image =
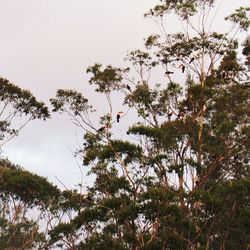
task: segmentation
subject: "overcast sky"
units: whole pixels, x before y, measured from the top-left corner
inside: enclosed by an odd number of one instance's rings
[[[143,14],[158,1],[153,0],[47,0],[0,0],[0,75],[23,88],[28,89],[39,99],[47,103],[49,99],[54,96],[58,88],[67,88],[78,89],[89,95],[89,99],[99,105],[88,86],[88,76],[85,72],[87,67],[97,62],[122,66],[124,57],[127,51],[142,47],[144,37],[158,31],[155,23],[151,20],[143,18]],[[58,177],[67,187],[74,187],[80,180],[80,173],[70,150],[74,150],[77,146],[77,139],[80,140],[79,134],[66,118],[53,115],[51,120],[44,122],[32,122],[22,131],[20,135],[3,148],[4,155],[14,162],[20,164],[26,169],[47,177],[51,181],[61,186],[54,176]],[[225,0],[218,16],[227,14],[240,5],[250,5],[248,0]],[[175,22],[170,22],[167,26],[170,31],[175,29]],[[219,27],[224,24],[215,22],[215,26]]]

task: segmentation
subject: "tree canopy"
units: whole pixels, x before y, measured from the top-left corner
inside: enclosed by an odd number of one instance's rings
[[[20,130],[28,123],[32,120],[37,119],[41,119],[45,120],[50,117],[48,108],[46,107],[44,103],[39,101],[27,90],[22,89],[16,85],[1,77],[0,80],[0,148],[8,141],[17,135]],[[23,117],[22,121],[20,121],[20,117]]]
[[[88,201],[66,227],[59,227],[63,233],[78,236],[79,244],[75,247],[83,249],[246,249],[249,245],[249,224],[247,220],[249,213],[249,98],[250,94],[248,66],[249,62],[248,40],[245,41],[243,51],[239,51],[239,42],[236,35],[247,30],[249,26],[249,8],[241,7],[225,19],[233,24],[231,30],[220,33],[211,29],[216,1],[183,1],[163,0],[144,16],[156,19],[162,27],[162,34],[154,34],[145,39],[145,50],[133,50],[126,57],[129,67],[119,68],[109,65],[103,68],[101,64],[96,64],[86,70],[91,74],[89,83],[95,86],[96,91],[106,96],[109,111],[100,118],[100,129],[88,120],[93,111],[86,97],[77,92],[58,90],[57,96],[51,102],[55,110],[66,111],[84,131],[84,141],[81,149],[77,152],[83,163],[83,167],[89,166],[89,174],[95,176],[94,184],[89,187],[86,196]],[[134,116],[134,123],[125,122],[130,114],[122,112],[115,114],[111,94],[115,91],[124,98],[123,109],[135,110],[138,116],[138,122]],[[171,13],[177,15],[182,23],[183,31],[169,35],[164,27],[164,18]],[[130,124],[122,140],[118,139],[112,128],[116,122]],[[151,76],[155,72],[163,74],[162,83],[157,84]],[[240,60],[238,53],[242,53],[245,57]],[[179,79],[184,76],[184,82]],[[83,232],[80,238],[79,232]]]

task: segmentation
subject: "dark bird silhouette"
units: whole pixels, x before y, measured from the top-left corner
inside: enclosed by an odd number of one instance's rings
[[[127,84],[126,86],[129,91],[131,92],[131,87]]]
[[[120,120],[120,114],[118,112],[117,117],[117,122],[121,121]]]
[[[186,72],[185,71],[185,66],[183,64],[182,69],[182,73]]]
[[[199,185],[199,181],[197,179],[195,182],[196,187],[197,186]]]
[[[166,71],[165,74],[167,75],[174,74],[174,72],[170,71]]]
[[[196,58],[192,57],[189,62],[190,65],[195,59]]]
[[[105,127],[104,126],[100,128],[97,130],[100,132],[104,131]]]
[[[117,122],[119,122],[122,114],[123,114],[123,111],[121,111],[117,113],[117,117],[115,118],[117,118]]]
[[[186,69],[185,65],[182,64],[178,67],[181,68],[183,74],[185,71],[185,67]]]
[[[226,77],[226,72],[223,72],[221,76],[223,79]]]

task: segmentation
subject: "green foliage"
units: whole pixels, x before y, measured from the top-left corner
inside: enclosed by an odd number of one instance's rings
[[[103,70],[101,70],[102,65],[100,64],[96,64],[91,67],[88,67],[87,71],[85,72],[90,73],[93,75],[90,79],[89,83],[91,84],[95,84],[97,86],[96,89],[97,92],[106,93],[112,91],[110,90],[115,90],[120,88],[120,84],[122,79],[122,73],[127,71],[128,69],[123,70],[119,68],[115,68],[110,65],[108,66]]]
[[[37,118],[42,119],[40,118],[45,119],[49,117],[49,113],[47,107],[45,107],[44,103],[40,102],[38,102],[35,98],[29,91],[25,90],[23,90],[17,86],[11,83],[7,80],[2,78],[0,78],[0,84],[1,102],[4,102],[6,106],[7,105],[12,105],[12,106],[19,114],[30,115],[31,115],[33,120]]]
[[[0,164],[0,225],[0,249],[29,249],[42,247],[46,247],[46,231],[42,232],[40,222],[44,225],[46,224],[45,218],[48,214],[56,216],[58,209],[60,193],[57,187],[56,187],[50,183],[44,178],[24,170],[20,166],[12,164],[12,163],[5,159],[1,159]],[[36,219],[36,215],[30,216],[33,213],[38,215]]]
[[[1,175],[0,186],[1,196],[0,194],[2,200],[10,199],[10,197],[14,197],[14,199],[21,200],[29,206],[41,206],[47,208],[58,202],[57,198],[61,192],[57,188],[51,184],[44,178],[21,169],[14,166],[6,167],[6,164],[1,164],[0,169]]]
[[[0,249],[31,249],[42,245],[45,238],[44,234],[39,231],[39,224],[34,218],[30,219],[27,215],[34,207],[44,211],[48,209],[52,211],[58,202],[57,197],[60,193],[58,189],[48,182],[45,178],[35,175],[23,170],[17,165],[13,164],[6,159],[1,158],[0,163]],[[43,102],[39,102],[29,91],[23,89],[3,78],[0,78],[0,134],[1,148],[8,141],[18,134],[18,133],[29,121],[36,119],[41,119],[45,120],[50,117],[48,109]]]
[[[27,221],[19,223],[11,223],[6,220],[0,220],[1,225],[0,232],[0,248],[3,249],[31,249],[37,246],[42,236],[38,231],[38,224],[32,221]]]
[[[244,45],[243,49],[242,54],[245,55],[246,59],[245,63],[248,67],[249,70],[250,64],[250,39],[249,35],[245,41],[244,40],[243,47]]]
[[[163,16],[164,14],[168,14],[169,12],[173,12],[179,16],[184,20],[194,15],[195,14],[205,6],[210,7],[212,6],[215,1],[213,0],[183,0],[160,0],[161,4],[157,5],[146,14],[144,15],[150,17],[154,16],[158,17],[159,16]]]
[[[92,108],[92,106],[88,105],[88,99],[87,99],[80,93],[74,90],[67,90],[59,89],[56,94],[56,98],[50,100],[53,107],[54,112],[58,111],[63,112],[67,111],[68,109],[72,111],[75,116],[76,116],[83,112],[83,113]]]
[[[28,91],[22,89],[10,82],[6,79],[0,77],[0,102],[1,106],[0,113],[0,141],[2,141],[0,147],[7,141],[18,134],[19,131],[30,121],[36,119],[41,119],[45,120],[50,117],[48,109],[43,102],[37,101],[35,97]],[[23,117],[23,123],[18,126],[16,125],[15,120],[16,117]]]
[[[29,247],[36,247],[39,241],[39,248],[86,249],[244,249],[249,248],[249,193],[250,185],[249,154],[250,150],[249,105],[249,73],[247,69],[249,58],[249,38],[242,45],[245,58],[241,60],[238,47],[239,41],[228,32],[220,33],[210,30],[214,19],[211,12],[217,3],[212,0],[162,0],[145,16],[159,18],[164,35],[153,34],[145,40],[145,50],[134,50],[127,55],[126,62],[130,66],[123,69],[109,65],[103,68],[101,64],[95,64],[86,70],[91,74],[89,84],[95,86],[95,91],[105,96],[109,111],[101,116],[99,120],[92,123],[90,113],[95,112],[84,94],[74,90],[58,90],[56,97],[51,99],[54,112],[68,113],[73,123],[84,130],[82,146],[76,152],[93,183],[81,190],[65,190],[61,192],[43,178],[28,172],[3,160],[0,169],[1,213],[0,242],[5,248],[9,247],[7,239],[11,239],[13,245],[20,244],[24,245],[29,236],[33,234]],[[3,95],[2,101],[10,102],[14,99],[14,107],[22,113],[32,115],[33,109],[24,109],[32,96],[7,83],[10,95]],[[241,8],[227,18],[234,23],[233,31],[246,30],[249,25],[248,8]],[[29,208],[37,208],[45,218],[49,218],[48,231],[43,234],[39,232],[37,223],[28,219],[25,212]],[[183,32],[168,35],[163,27],[164,17],[170,13],[176,15],[182,21]],[[123,101],[125,111],[115,114],[111,95],[114,91]],[[12,122],[4,119],[0,123],[3,133],[15,133],[10,126]],[[117,135],[117,126],[128,126],[127,133]],[[164,69],[165,76],[157,78],[157,84],[150,78],[161,73]],[[20,92],[28,98],[21,106],[19,102],[22,95],[15,94]],[[15,202],[23,206],[22,213],[18,210]],[[134,112],[130,123],[128,118],[131,111]],[[19,241],[15,238],[17,233],[21,235]],[[198,15],[197,24],[192,23]],[[43,118],[38,115],[33,118]]]
[[[157,62],[153,60],[149,53],[144,51],[138,50],[134,50],[136,51],[131,51],[127,56],[126,60],[131,61],[134,66],[139,73],[142,74],[144,70],[146,72],[157,65]],[[151,42],[149,39],[148,42],[149,44],[153,42],[158,38],[156,36],[155,38],[151,37]]]
[[[248,7],[241,7],[234,12],[234,13],[224,19],[229,20],[235,24],[236,24],[242,29],[246,31],[247,31],[249,26],[250,26],[250,19],[249,21],[250,13],[250,8]]]
[[[134,50],[127,55],[126,62],[130,63],[130,67],[122,69],[111,66],[102,69],[102,65],[98,64],[88,68],[87,72],[92,74],[89,82],[96,86],[95,90],[105,95],[110,112],[101,116],[99,123],[103,126],[98,129],[84,119],[77,125],[85,128],[83,147],[76,152],[81,157],[84,167],[89,169],[88,174],[93,177],[93,183],[84,195],[73,192],[63,192],[61,207],[66,211],[74,211],[74,216],[65,223],[61,223],[50,232],[54,244],[66,241],[70,246],[73,240],[78,249],[241,249],[246,249],[249,245],[249,175],[249,134],[249,74],[245,66],[249,62],[248,39],[243,44],[243,53],[246,57],[245,61],[241,60],[238,47],[239,41],[228,32],[220,33],[210,30],[214,19],[210,14],[217,1],[205,0],[162,0],[145,16],[158,18],[163,30],[163,35],[154,34],[145,39],[145,50]],[[124,97],[123,105],[128,107],[126,114],[119,112],[119,116],[124,118],[125,122],[118,126],[128,126],[127,134],[121,135],[118,140],[114,129],[112,98],[113,91]],[[234,23],[235,31],[246,30],[249,25],[248,8],[241,8],[227,18]],[[182,22],[183,32],[167,35],[163,26],[164,16],[175,13]],[[58,110],[69,113],[73,118],[78,116],[79,106],[74,109],[70,103],[71,113],[66,108],[69,103],[58,99],[52,102],[55,108],[59,101]],[[165,70],[164,78],[159,78],[162,84],[155,84],[150,77],[160,73]],[[139,118],[132,117],[132,124],[125,123],[131,109]],[[91,111],[88,106],[84,111],[87,115]],[[198,24],[193,23],[196,17]]]
[[[226,72],[226,77],[228,77],[230,73],[236,74],[234,73],[238,72],[242,70],[242,68],[237,61],[236,55],[236,51],[229,51],[223,58],[221,62],[220,67],[217,69],[221,72]]]

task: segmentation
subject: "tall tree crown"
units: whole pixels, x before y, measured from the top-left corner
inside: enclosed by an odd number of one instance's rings
[[[93,109],[82,93],[66,90],[59,90],[56,97],[51,100],[55,110],[66,111],[84,132],[84,143],[77,153],[82,160],[84,166],[94,178],[94,184],[88,187],[81,210],[65,227],[59,226],[56,235],[71,235],[79,240],[77,247],[84,249],[222,249],[248,248],[249,236],[243,236],[247,231],[248,224],[243,222],[249,214],[248,192],[249,188],[249,74],[247,67],[249,62],[248,41],[244,42],[242,54],[246,56],[240,60],[238,34],[247,30],[249,26],[249,7],[241,7],[224,19],[232,24],[231,29],[223,33],[211,30],[218,6],[218,1],[162,0],[144,16],[155,18],[161,28],[160,34],[153,34],[146,39],[144,50],[133,50],[125,57],[129,67],[120,68],[111,66],[103,67],[100,63],[87,68],[87,73],[91,74],[89,83],[95,86],[95,90],[106,97],[108,112],[101,117],[98,125],[90,119]],[[181,22],[182,31],[168,35],[164,20],[170,14],[175,14]],[[124,105],[117,114],[112,101],[112,94],[115,90],[116,95],[123,96]],[[116,125],[129,127],[120,140],[113,129]],[[151,76],[162,73],[161,84],[156,83]],[[126,122],[132,109],[139,117],[132,116],[133,124]],[[80,237],[79,232],[84,232],[84,236]]]

